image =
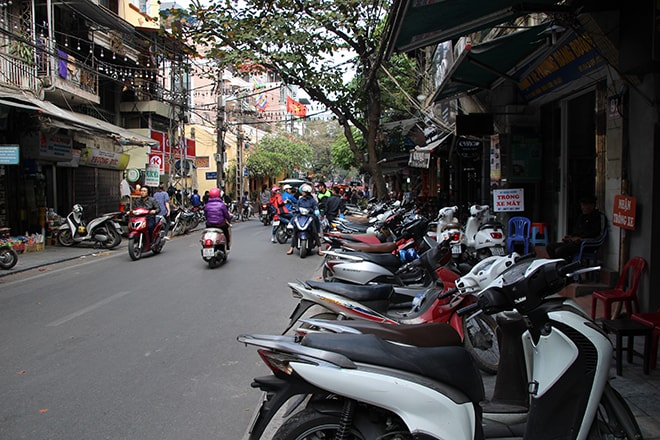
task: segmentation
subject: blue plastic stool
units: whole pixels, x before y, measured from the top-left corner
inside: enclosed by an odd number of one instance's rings
[[[533,246],[542,245],[547,246],[549,242],[548,239],[548,228],[547,224],[543,223],[532,223],[530,242]]]

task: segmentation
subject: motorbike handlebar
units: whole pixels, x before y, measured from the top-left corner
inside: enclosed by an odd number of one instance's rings
[[[449,297],[456,293],[459,289],[455,287],[455,288],[450,289],[444,293],[438,296],[438,299],[444,299]]]
[[[456,313],[460,316],[462,316],[470,314],[480,309],[480,307],[479,303],[474,303],[460,309],[458,309]]]

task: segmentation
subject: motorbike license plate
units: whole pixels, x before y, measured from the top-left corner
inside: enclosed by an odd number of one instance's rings
[[[273,226],[279,226],[280,222],[279,220],[275,220],[272,222]]]
[[[262,216],[267,216],[268,212],[266,210],[262,210],[261,212]]]
[[[451,247],[451,251],[453,255],[461,254],[462,252],[462,248],[460,244],[453,244]]]
[[[203,257],[213,257],[215,254],[215,250],[212,248],[204,248],[203,247],[202,252]]]
[[[495,256],[500,256],[505,255],[505,249],[502,247],[495,247],[491,248],[491,254]]]

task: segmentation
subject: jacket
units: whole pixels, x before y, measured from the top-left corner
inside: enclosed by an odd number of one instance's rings
[[[277,214],[287,214],[290,212],[289,211],[285,204],[281,195],[280,194],[276,194],[270,199],[270,203],[275,209]]]
[[[223,201],[219,198],[210,198],[208,202],[204,207],[204,210],[206,218],[206,222],[209,224],[221,226],[225,224],[227,221],[232,219],[233,217],[228,211],[227,207]]]

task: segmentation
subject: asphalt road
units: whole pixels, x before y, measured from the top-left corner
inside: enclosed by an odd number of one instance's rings
[[[236,343],[238,333],[279,333],[286,327],[287,319],[295,303],[285,282],[314,276],[321,261],[320,257],[285,256],[288,246],[270,243],[270,229],[253,220],[234,226],[234,245],[226,265],[210,270],[200,257],[199,231],[169,241],[161,254],[132,262],[124,248],[90,261],[81,260],[5,278],[0,281],[0,438],[5,440],[22,439],[187,439],[239,439],[243,435],[260,394],[249,386],[253,377],[269,373],[254,349]]]

